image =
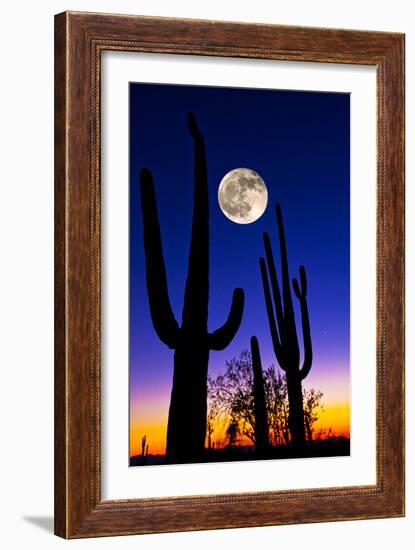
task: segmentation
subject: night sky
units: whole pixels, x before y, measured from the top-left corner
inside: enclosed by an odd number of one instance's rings
[[[258,261],[263,252],[262,234],[265,230],[270,233],[276,262],[279,268],[279,252],[274,207],[275,201],[281,204],[286,232],[290,277],[298,276],[298,265],[305,265],[308,278],[308,299],[314,354],[313,368],[304,385],[322,389],[325,404],[347,407],[349,400],[349,311],[350,258],[349,251],[350,105],[349,94],[145,84],[130,83],[130,425],[135,435],[147,433],[153,452],[163,450],[173,370],[173,353],[158,338],[151,323],[146,288],[139,180],[139,171],[146,166],[153,174],[172,309],[180,325],[186,279],[192,217],[193,169],[193,144],[187,128],[187,112],[194,112],[205,140],[210,194],[210,280],[209,331],[217,329],[227,319],[234,287],[245,289],[245,308],[242,324],[230,346],[223,351],[210,353],[209,374],[214,375],[224,370],[225,362],[249,347],[250,336],[255,335],[259,338],[264,369],[276,362],[270,338]],[[269,195],[268,209],[258,221],[245,225],[235,224],[225,217],[218,205],[217,194],[219,183],[226,173],[239,166],[256,170],[266,183]],[[302,350],[301,324],[297,299],[293,295],[300,346]]]

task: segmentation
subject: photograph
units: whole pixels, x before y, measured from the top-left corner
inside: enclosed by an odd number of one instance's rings
[[[350,411],[350,93],[160,84],[129,82],[129,396],[129,466],[135,466],[350,456]]]

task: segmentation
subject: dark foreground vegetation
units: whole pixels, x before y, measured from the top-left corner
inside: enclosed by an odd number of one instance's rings
[[[234,446],[228,445],[224,447],[206,450],[204,456],[198,461],[201,463],[247,460],[310,458],[350,456],[350,442],[349,438],[340,436],[319,440],[313,441],[301,452],[287,446],[272,447],[259,456],[254,446],[250,445],[242,446]],[[161,465],[166,463],[164,455],[152,455],[148,454],[145,464],[142,464],[139,454],[130,458],[130,466],[147,465]]]

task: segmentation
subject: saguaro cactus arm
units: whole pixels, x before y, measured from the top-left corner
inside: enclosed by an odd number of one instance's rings
[[[208,345],[209,349],[219,351],[224,349],[227,347],[234,337],[239,328],[242,319],[244,307],[244,291],[240,287],[234,290],[230,312],[227,321],[218,329],[208,335]]]
[[[277,203],[275,208],[278,228],[280,246],[281,260],[282,294],[284,313],[285,325],[285,337],[289,343],[291,351],[290,353],[293,362],[297,362],[299,359],[299,350],[294,311],[292,301],[289,276],[287,250],[284,226],[280,204]]]
[[[278,362],[283,370],[285,370],[282,348],[280,338],[278,333],[277,326],[274,313],[274,309],[272,301],[265,261],[264,258],[260,258],[260,267],[264,292],[266,306],[270,329],[271,337],[275,354],[277,358]]]
[[[146,260],[146,277],[150,311],[154,328],[159,338],[170,348],[175,349],[180,329],[172,311],[168,291],[166,272],[163,255],[157,208],[152,176],[148,169],[143,169],[140,173],[142,209],[144,236],[144,245]]]
[[[307,294],[307,283],[306,272],[304,266],[300,266],[300,285],[295,277],[292,281],[294,292],[300,302],[302,322],[302,327],[304,347],[304,358],[303,365],[300,371],[301,378],[305,379],[311,369],[313,356],[311,334],[307,300],[306,298]]]
[[[266,261],[267,261],[272,291],[280,337],[281,345],[284,345],[285,339],[285,322],[280,289],[271,245],[269,235],[266,231],[263,238],[266,255]]]

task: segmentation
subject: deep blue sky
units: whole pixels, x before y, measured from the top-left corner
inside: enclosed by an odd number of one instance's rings
[[[297,276],[299,264],[305,264],[308,276],[308,297],[314,353],[314,374],[348,370],[349,352],[349,141],[350,102],[348,94],[144,84],[131,83],[130,88],[130,362],[131,386],[134,397],[170,391],[173,365],[173,352],[160,342],[151,324],[146,291],[139,181],[139,171],[144,167],[149,168],[154,178],[171,303],[180,324],[192,219],[193,165],[192,141],[187,129],[187,112],[194,112],[205,139],[210,195],[210,235],[211,239],[209,329],[214,330],[224,322],[228,314],[233,288],[245,288],[246,302],[242,325],[231,345],[222,352],[210,352],[209,373],[214,374],[224,369],[224,362],[248,348],[251,334],[259,337],[264,367],[276,361],[271,347],[258,261],[263,252],[262,236],[264,229],[270,232],[277,264],[279,260],[274,204],[280,201],[285,224],[291,277]],[[227,172],[238,167],[251,168],[260,174],[268,187],[269,201],[265,214],[254,224],[238,225],[227,219],[218,207],[217,192],[220,181]]]

